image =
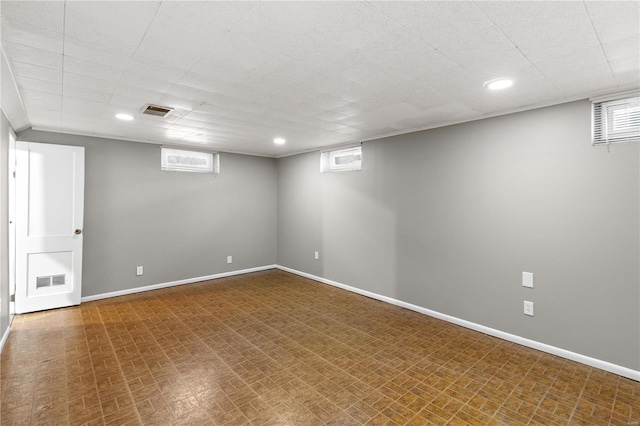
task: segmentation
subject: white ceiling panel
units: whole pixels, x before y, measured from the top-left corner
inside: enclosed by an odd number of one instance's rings
[[[404,101],[408,103],[424,110],[435,107],[439,105],[453,102],[453,99],[447,94],[441,91],[416,90],[414,93],[408,95]]]
[[[618,40],[623,38],[632,37],[638,38],[637,32],[634,31],[640,20],[640,2],[636,1],[621,2],[617,2],[614,7],[610,2],[594,1],[585,1],[584,5],[588,11],[599,39],[603,43],[607,43]]]
[[[62,32],[52,31],[27,22],[12,20],[3,14],[1,21],[2,41],[24,44],[36,48],[57,53],[63,53],[63,36]]]
[[[22,98],[28,112],[30,107],[45,110],[48,108],[53,111],[60,111],[62,104],[62,96],[59,95],[28,90],[21,90]]]
[[[149,27],[145,36],[138,50],[140,55],[156,60],[166,61],[167,55],[171,57],[171,62],[189,69],[196,65],[199,60],[211,54],[216,44],[227,34],[231,27],[241,20],[254,5],[248,2],[209,2],[188,1],[184,2],[163,2]]]
[[[212,122],[218,116],[213,114],[196,111],[194,107],[194,110],[193,110],[184,116],[184,120],[185,119],[202,122],[206,124],[208,124]]]
[[[178,119],[177,124],[171,127],[175,127],[177,125],[180,126],[184,127],[186,130],[199,131],[204,127],[208,126],[208,122],[199,120],[194,120],[187,118],[182,118]]]
[[[121,69],[126,69],[132,59],[133,55],[116,49],[70,36],[65,34],[64,43],[64,56],[68,56],[89,62],[95,63]]]
[[[70,115],[79,115],[85,117],[89,117],[98,118],[106,109],[106,105],[103,103],[94,102],[86,100],[65,97],[62,104],[63,112]]]
[[[63,85],[63,93],[65,97],[77,99],[90,101],[98,103],[108,104],[111,97],[111,94],[102,91],[68,85]]]
[[[318,25],[322,28],[319,32],[348,51],[360,49],[372,43],[376,43],[387,34],[397,32],[402,30],[401,26],[393,20],[382,14],[368,2],[340,2],[333,6],[334,8],[333,14]],[[295,19],[294,15],[289,19]]]
[[[428,4],[427,13],[433,19],[426,19],[421,25],[410,28],[410,32],[448,56],[448,52],[481,48],[492,46],[498,50],[504,50],[513,47],[512,43],[498,27],[480,10],[474,4],[466,2],[434,2]],[[474,31],[468,31],[469,27],[474,27]]]
[[[371,6],[403,28],[408,30],[425,25],[425,23],[433,21],[435,17],[442,16],[440,11],[434,8],[448,7],[445,3],[440,5],[429,2],[404,2],[407,4],[400,4],[402,2],[384,1],[372,2]],[[466,7],[473,7],[470,3]]]
[[[30,119],[35,119],[42,120],[46,119],[51,120],[57,122],[58,127],[62,116],[62,112],[58,111],[53,111],[48,108],[44,109],[38,108],[31,108],[29,113],[30,115]]]
[[[157,103],[158,100],[162,95],[158,92],[134,86],[127,85],[123,84],[117,84],[112,94],[116,95],[129,97],[137,99],[145,99],[144,104],[136,105],[131,105],[131,108],[138,110],[141,110],[145,103]]]
[[[109,101],[109,105],[118,108],[122,108],[134,111],[139,112],[148,101],[148,96],[137,97],[132,95],[130,96],[127,94],[122,95],[118,94],[113,94]],[[127,112],[126,110],[121,112]]]
[[[604,43],[602,47],[607,60],[611,61],[620,60],[631,57],[637,56],[640,51],[640,37],[632,35],[627,37]]]
[[[292,2],[132,1],[104,2],[55,0],[43,2],[1,0],[2,43],[33,128],[159,143],[170,143],[275,156],[432,127],[639,87],[640,83],[640,9],[638,1],[540,2],[536,1],[378,2]],[[176,109],[166,118],[143,116],[140,109],[149,102]],[[510,77],[515,85],[502,92],[489,92],[482,84],[497,77]],[[119,111],[133,114],[136,120],[124,123],[114,118]],[[277,135],[288,139],[284,146],[274,146],[271,141]]]
[[[319,72],[326,80],[337,83],[338,87],[342,84],[346,84],[365,79],[379,72],[379,67],[371,61],[367,57],[356,52],[355,51],[352,55],[324,65]],[[392,84],[391,80],[388,84]]]
[[[63,74],[62,70],[49,68],[36,65],[18,62],[13,61],[12,64],[12,69],[16,78],[25,77],[35,80],[42,80],[62,84],[62,78]]]
[[[59,1],[3,1],[1,5],[1,9],[2,16],[11,22],[22,23],[26,23],[38,28],[59,33],[63,33],[63,29],[65,2]]]
[[[169,105],[174,109],[186,111],[188,113],[196,109],[205,102],[195,100],[188,98],[182,98],[178,97],[168,94],[163,94],[158,100],[158,105],[165,106]]]
[[[228,101],[224,101],[216,104],[210,103],[206,103],[201,105],[193,111],[204,114],[208,114],[214,117],[219,117],[224,115],[235,109],[239,104]]]
[[[636,55],[636,56],[616,61],[609,62],[609,65],[614,75],[617,84],[622,87],[629,86],[633,87],[637,83],[639,76],[638,65],[640,62],[640,56]]]
[[[8,42],[4,42],[3,46],[8,56],[12,58],[12,61],[25,63],[60,70],[62,70],[63,57],[61,53],[41,49],[19,43]]]
[[[545,75],[554,86],[557,87],[559,92],[568,97],[576,93],[581,93],[587,96],[591,93],[596,93],[603,84],[609,86],[615,86],[615,81],[608,63],[602,63],[600,64],[591,64],[588,68],[583,70],[580,74],[570,71],[561,70],[556,72],[551,72],[547,71]]]
[[[152,133],[155,135],[160,134],[166,129],[172,126],[174,122],[168,122],[164,120],[158,119],[158,117],[149,116],[145,116],[140,118],[136,120],[136,127],[146,132]],[[102,116],[105,118],[110,118],[115,111],[111,108],[107,108],[110,113]]]
[[[525,68],[530,66],[531,62],[523,55],[521,51],[514,46],[503,49],[493,46],[482,46],[474,49],[464,49],[447,52],[447,56],[453,61],[460,65],[465,72],[480,76],[484,80],[495,78],[496,75],[503,75],[507,74],[516,75],[519,69]]]
[[[63,80],[63,85],[66,87],[71,87],[91,90],[101,92],[109,96],[116,87],[117,83],[96,78],[90,75],[85,75],[70,73],[64,73]]]
[[[80,59],[70,56],[64,56],[63,68],[65,73],[78,75],[79,76],[89,77],[110,82],[119,82],[125,71],[121,68],[117,68]]]
[[[569,51],[560,56],[551,56],[545,59],[536,62],[536,66],[544,75],[547,71],[554,73],[569,71],[568,72],[582,73],[584,66],[580,64],[607,64],[607,59],[600,44],[595,46],[586,46]]]
[[[186,122],[184,126],[180,124],[179,120],[178,123],[174,124],[167,128],[168,129],[172,131],[179,131],[184,132],[191,133],[198,130],[202,128],[203,127],[197,127],[189,126]],[[202,126],[202,124],[198,122],[198,126]]]
[[[168,63],[164,61],[153,60],[136,54],[126,68],[128,72],[137,74],[143,76],[150,76],[154,78],[169,82],[179,81],[182,76],[188,71],[188,69],[177,64]]]
[[[313,34],[314,30],[312,27],[302,25],[295,19],[293,15],[282,13],[282,9],[288,6],[285,4],[280,4],[276,2],[270,3],[266,2],[261,4],[256,4],[237,24],[233,30],[234,36],[241,39],[256,40],[260,40],[267,52],[274,54],[279,53],[286,54],[290,51],[296,51],[305,45],[305,41]]]
[[[83,40],[89,43],[105,46],[109,46],[113,49],[129,53],[135,53],[149,25],[160,6],[155,2],[85,1],[67,1],[65,11],[65,35]]]
[[[237,83],[233,83],[223,80],[216,74],[202,74],[191,71],[186,74],[179,80],[179,84],[181,85],[199,89],[214,93],[221,93],[225,92],[233,94],[237,94],[240,90],[244,92],[243,86]]]
[[[137,87],[151,91],[161,93],[165,93],[174,84],[159,78],[155,78],[151,75],[146,75],[134,73],[126,71],[120,81],[120,83],[128,86]]]
[[[187,86],[180,84],[176,84],[170,88],[164,95],[186,100],[196,103],[198,105],[200,105],[207,101],[208,99],[215,98],[216,94],[212,92],[198,88]]]
[[[61,125],[65,127],[73,127],[79,133],[90,133],[94,132],[98,122],[98,120],[93,120],[85,118],[78,119],[72,118],[66,118],[64,113],[61,121]]]
[[[429,121],[419,118],[406,121],[405,125],[415,129],[415,128],[428,127],[431,122],[435,119],[443,123],[455,123],[455,122],[478,118],[478,113],[464,104],[455,100],[450,102],[441,104],[425,110],[425,117],[429,117]]]
[[[57,95],[62,95],[62,86],[60,83],[56,83],[44,80],[33,79],[33,78],[22,76],[18,76],[17,81],[18,87],[23,90],[29,90]]]
[[[386,127],[394,128],[398,130],[400,129],[395,125],[404,119],[414,119],[420,117],[424,117],[424,111],[406,102],[402,102],[397,104],[385,106],[374,110],[367,111],[357,116],[351,117],[340,122],[353,127],[364,129]]]
[[[63,105],[62,113],[67,117],[73,117],[76,121],[93,120],[97,117],[101,117],[104,112],[105,108],[96,108],[92,109],[83,107],[73,104],[69,104],[65,102]]]
[[[530,60],[534,62],[551,58],[560,57],[574,50],[589,46],[597,46],[599,42],[588,13],[583,3],[575,1],[561,2],[478,2],[477,5]]]

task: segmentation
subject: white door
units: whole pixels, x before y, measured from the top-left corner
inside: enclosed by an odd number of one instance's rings
[[[84,184],[84,147],[78,147],[17,141],[16,146],[16,290],[15,304],[17,314],[80,304],[81,299]]]

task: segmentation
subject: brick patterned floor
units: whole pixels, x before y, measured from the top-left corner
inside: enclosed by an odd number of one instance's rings
[[[524,425],[529,424],[628,425],[640,422],[640,383],[419,314],[277,270],[273,270],[85,303],[80,306],[17,316],[1,358],[1,425],[25,424],[120,425],[400,425]]]

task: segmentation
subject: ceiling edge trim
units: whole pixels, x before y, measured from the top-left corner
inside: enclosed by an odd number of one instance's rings
[[[277,158],[273,155],[259,153],[255,153],[247,151],[236,151],[217,148],[215,147],[192,144],[168,144],[158,141],[154,141],[121,137],[117,136],[109,136],[94,134],[83,132],[74,132],[37,126],[32,126],[30,130],[54,133],[88,137],[100,139],[115,140],[126,142],[139,143],[143,143],[158,146],[164,145],[178,148],[211,152],[253,156],[269,158]]]
[[[30,122],[12,70],[10,66],[3,47],[0,47],[1,56],[0,73],[1,81],[0,92],[0,105],[6,116],[12,128],[17,132],[24,130],[30,127]]]
[[[436,124],[436,125],[389,133],[378,136],[367,138],[360,138],[351,142],[346,142],[342,145],[354,144],[368,142],[418,132],[456,125],[492,118],[543,108],[569,103],[582,100],[588,100],[595,95],[583,94],[577,96],[569,97],[559,101],[544,102],[511,109],[497,113],[484,115],[480,117],[464,120],[454,121]],[[326,146],[317,146],[317,147],[276,156],[275,158],[281,158],[326,150]],[[639,90],[638,86],[630,85],[618,87],[616,91],[623,92]],[[613,91],[607,90],[594,93],[597,96],[605,96]]]

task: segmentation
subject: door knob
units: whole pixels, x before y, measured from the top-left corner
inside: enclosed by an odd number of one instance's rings
[[[82,230],[80,229],[76,229],[74,233],[77,235],[81,234],[82,232]]]

